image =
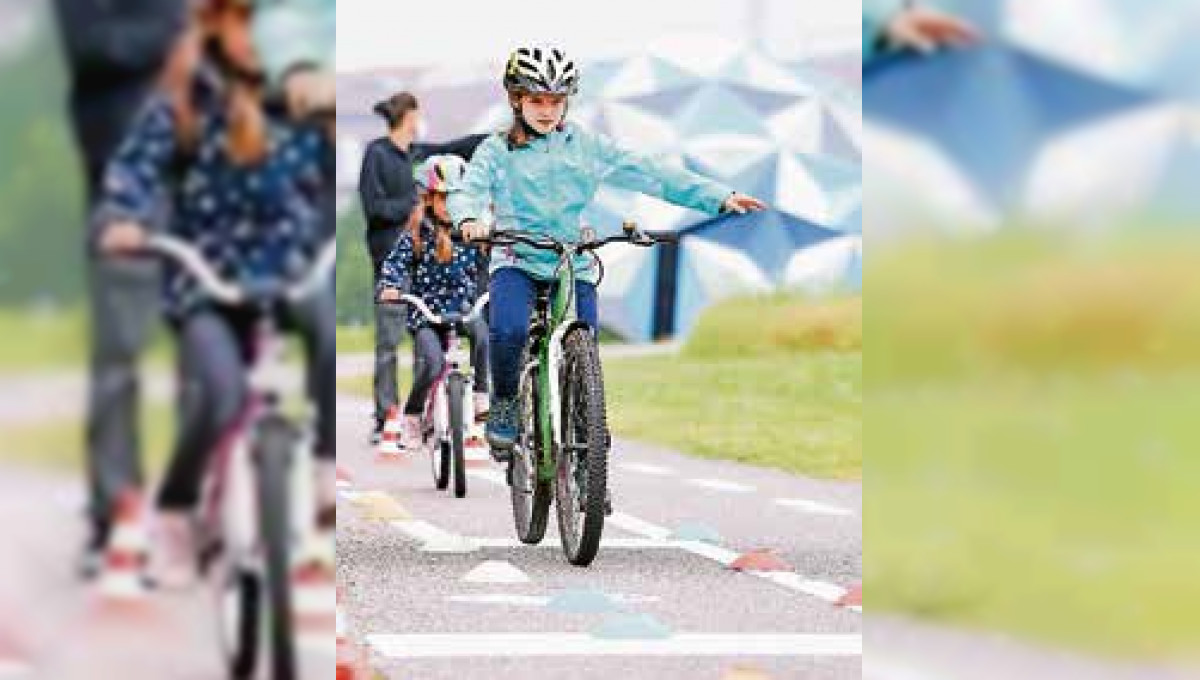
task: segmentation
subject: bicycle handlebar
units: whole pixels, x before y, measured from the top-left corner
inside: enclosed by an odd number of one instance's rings
[[[146,249],[165,256],[177,262],[192,274],[204,290],[218,301],[230,305],[244,304],[250,296],[246,287],[223,279],[209,263],[199,249],[188,242],[170,235],[158,234],[147,237]],[[282,289],[282,296],[290,302],[302,299],[324,284],[336,263],[336,242],[331,239],[322,246],[309,271],[302,279],[288,285]]]
[[[411,304],[429,320],[433,325],[441,325],[445,323],[443,316],[433,313],[421,298],[408,294],[402,294],[400,300]],[[486,305],[490,298],[490,293],[485,292],[475,303],[469,312],[462,319],[463,323],[468,323],[473,320],[481,314],[482,308]]]
[[[654,231],[640,230],[633,222],[625,222],[623,226],[623,233],[605,238],[578,242],[560,240],[545,234],[516,230],[493,230],[490,236],[479,239],[474,239],[468,242],[489,245],[510,245],[519,243],[527,245],[536,249],[552,251],[561,254],[567,252],[579,254],[597,250],[606,245],[617,242],[623,242],[642,247],[647,247],[660,243],[678,243],[678,234],[670,231]],[[461,242],[466,242],[456,230],[453,238]]]

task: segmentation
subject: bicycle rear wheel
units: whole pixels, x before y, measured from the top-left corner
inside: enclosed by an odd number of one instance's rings
[[[294,680],[297,676],[291,578],[290,469],[297,433],[286,420],[277,417],[265,419],[255,431],[252,452],[257,468],[260,533],[265,566],[264,572],[269,649],[270,672],[268,676],[274,680]]]
[[[591,330],[583,327],[570,330],[564,340],[564,369],[560,377],[562,386],[563,445],[557,461],[555,492],[558,522],[564,552],[571,565],[589,566],[597,555],[604,527],[608,444],[603,380],[597,347]]]
[[[508,471],[515,526],[519,540],[527,544],[539,544],[543,539],[546,531],[552,494],[551,482],[538,479],[538,470],[544,455],[539,424],[540,402],[538,384],[541,368],[537,367],[530,371],[527,380],[523,383],[519,397],[520,409],[519,436]],[[531,360],[528,348],[523,355],[521,366],[527,366]]]

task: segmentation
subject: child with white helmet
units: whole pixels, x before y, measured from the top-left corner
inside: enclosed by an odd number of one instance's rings
[[[381,302],[399,302],[403,289],[422,299],[434,314],[458,313],[474,304],[482,292],[478,284],[481,272],[487,268],[487,257],[479,247],[452,242],[450,217],[446,207],[447,198],[460,190],[467,163],[458,156],[447,154],[428,158],[415,169],[414,178],[421,194],[406,227],[383,265],[378,294]],[[404,407],[403,445],[407,451],[414,451],[420,441],[419,423],[425,400],[444,363],[444,330],[430,327],[426,318],[417,309],[410,309],[406,325],[414,340],[413,385]],[[474,400],[477,419],[488,412],[488,325],[481,317],[468,324],[467,332],[472,348],[472,362],[476,378]]]
[[[578,67],[562,50],[551,47],[523,47],[510,54],[502,80],[514,115],[509,132],[491,136],[478,147],[466,174],[463,190],[450,196],[449,213],[467,239],[485,238],[493,227],[483,217],[494,202],[498,228],[543,233],[565,240],[581,240],[581,215],[603,182],[654,196],[669,202],[711,214],[765,209],[765,204],[706,178],[626,150],[604,136],[591,133],[565,120],[569,97],[577,93],[580,77]],[[510,459],[517,433],[519,362],[529,331],[529,320],[537,285],[554,285],[557,255],[521,245],[495,249],[491,259],[491,360],[493,391],[487,434],[493,457],[502,462]],[[586,256],[580,256],[575,265],[579,271],[577,306],[581,320],[598,329],[596,290],[597,273]]]

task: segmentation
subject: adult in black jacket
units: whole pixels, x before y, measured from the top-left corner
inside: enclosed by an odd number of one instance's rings
[[[69,112],[86,174],[89,211],[99,197],[103,172],[156,84],[164,63],[186,22],[187,0],[55,0],[62,42],[70,75]],[[90,386],[87,443],[92,530],[82,565],[85,575],[94,575],[107,540],[118,497],[141,487],[137,364],[157,315],[159,295],[156,262],[123,260],[97,256],[89,257],[88,290],[91,302]]]
[[[376,105],[374,111],[388,123],[388,134],[372,142],[366,150],[359,180],[359,194],[367,225],[366,241],[373,266],[375,284],[379,280],[383,263],[387,258],[417,202],[417,188],[413,179],[413,166],[431,155],[454,154],[469,160],[476,148],[487,135],[474,135],[443,144],[418,143],[414,141],[420,118],[418,99],[410,93],[401,92]],[[405,310],[402,305],[375,305],[375,365],[374,384],[376,437],[382,428],[388,410],[398,403],[396,371],[396,350],[404,329]]]

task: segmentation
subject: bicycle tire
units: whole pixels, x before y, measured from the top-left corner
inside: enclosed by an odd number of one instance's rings
[[[597,345],[592,331],[584,326],[569,330],[564,340],[564,353],[561,398],[563,433],[563,445],[556,464],[555,496],[562,547],[570,565],[589,567],[598,553],[604,526],[608,447],[604,387]]]
[[[270,667],[270,677],[274,680],[295,680],[297,673],[296,649],[292,603],[290,498],[291,458],[294,452],[297,433],[289,423],[281,418],[267,418],[256,429],[251,451],[257,464],[256,478],[258,493],[260,531],[265,565],[264,572]]]
[[[453,479],[454,483],[453,491],[456,498],[464,498],[467,493],[467,483],[465,461],[465,417],[464,410],[465,388],[465,379],[463,375],[453,372],[448,378],[447,393],[449,404],[450,445],[452,456]]]
[[[540,366],[532,371],[519,396],[520,416],[518,443],[508,470],[515,528],[519,541],[531,545],[539,544],[544,538],[548,523],[550,503],[553,497],[552,483],[538,479],[537,471],[544,455],[539,426],[539,395],[538,386]],[[523,354],[521,366],[527,366],[531,359],[528,347]]]

